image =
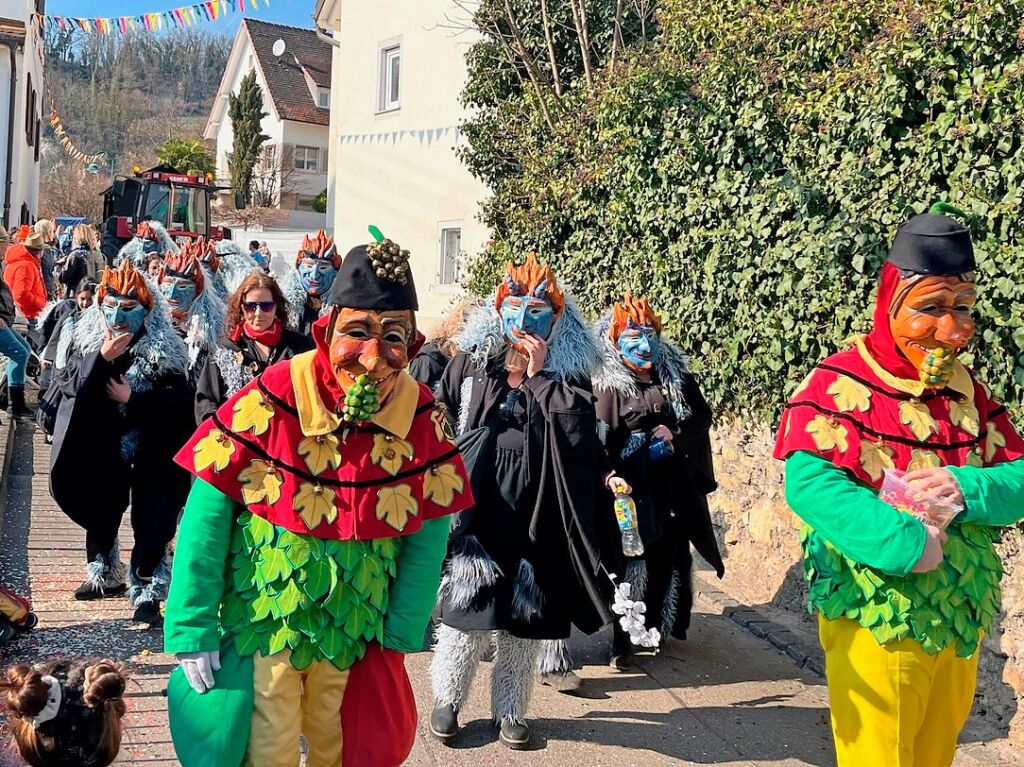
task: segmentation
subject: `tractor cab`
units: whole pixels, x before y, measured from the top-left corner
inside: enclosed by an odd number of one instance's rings
[[[168,165],[160,165],[145,171],[136,166],[132,176],[115,180],[104,192],[104,214],[103,253],[111,262],[121,247],[133,237],[138,225],[147,220],[158,221],[179,244],[191,239],[202,237],[213,240],[231,239],[231,229],[210,225],[211,197],[220,188],[212,184],[212,178],[185,174]]]

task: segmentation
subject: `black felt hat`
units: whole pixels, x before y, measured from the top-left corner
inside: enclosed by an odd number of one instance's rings
[[[968,230],[955,219],[943,214],[947,212],[960,212],[945,203],[937,203],[926,213],[915,216],[900,227],[890,250],[887,261],[903,271],[923,275],[959,275],[974,271],[976,266],[971,239]]]
[[[345,256],[331,287],[328,303],[341,307],[378,311],[418,310],[418,302],[408,252],[390,240],[382,237],[376,227],[371,227],[371,233],[378,239],[374,243],[354,247]]]

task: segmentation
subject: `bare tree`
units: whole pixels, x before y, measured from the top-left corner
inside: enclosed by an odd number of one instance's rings
[[[594,84],[594,79],[591,66],[589,36],[585,4],[584,0],[568,0],[572,13],[574,24],[579,42],[584,70],[584,74],[588,87],[592,89]]]
[[[282,198],[297,191],[298,171],[295,165],[293,148],[287,147],[279,153],[276,145],[264,146],[265,150],[254,170],[253,180],[250,190],[253,205],[257,207],[273,208],[280,207]]]
[[[221,206],[222,210],[215,213],[214,217],[218,224],[225,224],[235,227],[241,227],[245,232],[251,228],[258,227],[262,229],[272,228],[287,219],[288,213],[277,208],[267,207],[248,206],[243,209],[236,209],[232,206]]]

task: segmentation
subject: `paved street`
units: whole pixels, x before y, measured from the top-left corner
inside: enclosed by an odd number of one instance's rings
[[[573,641],[578,661],[584,662],[584,697],[572,697],[538,687],[532,708],[537,750],[512,754],[499,744],[489,721],[488,664],[484,663],[464,719],[465,730],[449,749],[428,738],[423,723],[409,764],[415,767],[509,765],[575,765],[627,767],[702,765],[763,765],[831,767],[834,763],[827,723],[826,694],[821,679],[723,615],[710,600],[702,597],[690,642],[674,644],[659,656],[642,659],[636,673],[619,673],[604,666],[608,636]],[[48,447],[31,427],[21,426],[13,438],[4,514],[0,578],[31,597],[41,622],[37,630],[2,651],[0,663],[36,658],[54,652],[112,656],[127,663],[135,676],[128,695],[128,727],[120,764],[166,767],[176,764],[167,731],[163,689],[174,660],[161,652],[161,632],[134,630],[125,618],[130,613],[125,599],[79,604],[70,597],[81,577],[83,535],[56,508],[47,490]],[[429,712],[428,653],[409,657],[408,664],[423,717]],[[956,767],[1012,765],[998,752],[977,743],[961,750]],[[127,524],[123,530],[122,551],[130,547]],[[7,435],[6,417],[0,434]]]

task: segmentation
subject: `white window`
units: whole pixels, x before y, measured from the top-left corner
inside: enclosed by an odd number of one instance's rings
[[[457,221],[439,222],[438,229],[438,285],[445,286],[453,286],[457,284],[459,276],[459,263],[461,255],[461,237],[462,221]]]
[[[259,163],[260,170],[265,171],[273,170],[277,168],[276,145],[270,144],[265,144],[261,149],[261,153]]]
[[[297,145],[294,150],[294,165],[296,169],[316,172],[318,170],[319,148],[315,147],[310,147]]]
[[[318,104],[319,108],[326,109],[330,108],[330,91],[321,89],[318,93]]]
[[[394,111],[400,108],[400,79],[401,49],[400,44],[387,43],[380,46],[380,73],[378,93],[378,112]]]

